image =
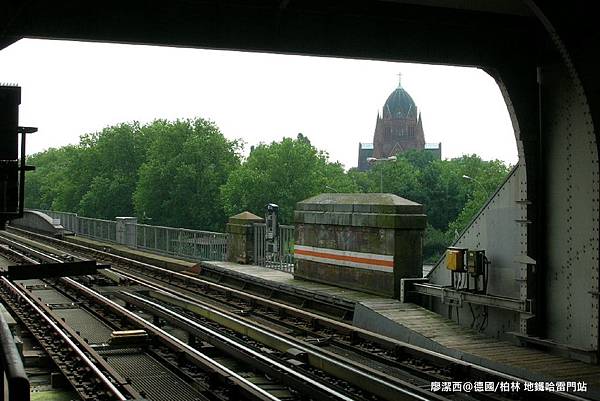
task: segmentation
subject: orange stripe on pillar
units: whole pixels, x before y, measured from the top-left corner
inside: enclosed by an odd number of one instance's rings
[[[300,249],[295,249],[295,254],[317,257],[327,259],[346,261],[357,263],[367,264],[393,268],[393,261],[367,258],[351,256],[347,255],[341,255],[329,253]]]

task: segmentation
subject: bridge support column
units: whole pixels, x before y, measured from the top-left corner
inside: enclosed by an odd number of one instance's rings
[[[296,243],[294,253],[298,262],[294,273],[295,277],[306,279],[391,297],[400,298],[401,278],[422,278],[422,244],[426,221],[422,205],[391,194],[322,194],[297,203],[294,217],[296,225]]]

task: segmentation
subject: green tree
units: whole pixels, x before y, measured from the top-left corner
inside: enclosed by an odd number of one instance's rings
[[[83,215],[111,219],[117,216],[134,216],[133,196],[138,178],[138,172],[141,165],[145,160],[149,142],[145,138],[149,136],[137,122],[129,124],[121,124],[103,129],[101,132],[82,136],[80,144],[85,150],[85,158],[81,159],[79,182],[86,182],[87,190],[80,198],[77,211]]]
[[[470,178],[465,180],[467,181],[468,193],[468,197],[460,212],[454,220],[449,223],[447,231],[454,234],[462,232],[485,204],[492,195],[505,180],[509,172],[511,167],[498,160],[493,160],[488,162],[484,162],[475,169],[470,171],[470,174],[463,174]],[[473,154],[470,158],[477,158]]]
[[[68,157],[69,149],[65,147],[58,149],[52,148],[45,151],[31,155],[27,157],[27,164],[37,167],[34,171],[26,173],[25,190],[25,207],[30,208],[48,209],[52,208],[54,199],[58,196],[59,186],[57,185],[63,178],[67,171]]]
[[[229,141],[220,132],[214,123],[199,118],[192,120],[178,120],[174,122],[158,120],[145,129],[153,131],[153,137],[146,156],[146,160],[139,169],[139,178],[133,198],[136,214],[140,217],[145,216],[152,217],[154,224],[201,229],[222,230],[226,221],[219,199],[219,187],[225,183],[231,172],[239,166],[240,161],[239,152],[241,144],[237,141]]]
[[[356,192],[358,188],[345,172],[339,163],[329,163],[327,154],[316,149],[305,136],[300,136],[296,139],[285,138],[280,142],[259,145],[254,148],[243,165],[232,173],[226,183],[221,188],[221,196],[225,213],[230,216],[246,210],[262,216],[267,203],[277,203],[280,207],[280,215],[282,223],[293,224],[293,211],[297,202],[323,192]]]

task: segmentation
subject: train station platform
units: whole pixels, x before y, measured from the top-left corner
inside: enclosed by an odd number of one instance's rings
[[[225,285],[241,288],[246,285],[256,288],[273,289],[305,297],[311,297],[352,310],[351,318],[354,325],[401,341],[532,381],[559,382],[587,382],[586,398],[600,400],[600,366],[588,364],[544,351],[522,346],[480,334],[476,330],[460,326],[455,322],[415,304],[403,303],[397,300],[306,280],[295,279],[291,273],[258,266],[215,261],[205,261],[198,263],[138,250],[134,250],[121,245],[104,243],[80,237],[71,237],[70,241],[116,253],[173,270],[185,272]]]

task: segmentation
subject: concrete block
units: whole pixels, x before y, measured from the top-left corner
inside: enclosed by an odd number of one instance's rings
[[[390,194],[322,194],[298,203],[294,215],[296,226],[296,247],[295,254],[298,262],[294,276],[386,296],[399,296],[401,279],[413,277],[422,277],[422,240],[426,222],[422,205]]]

